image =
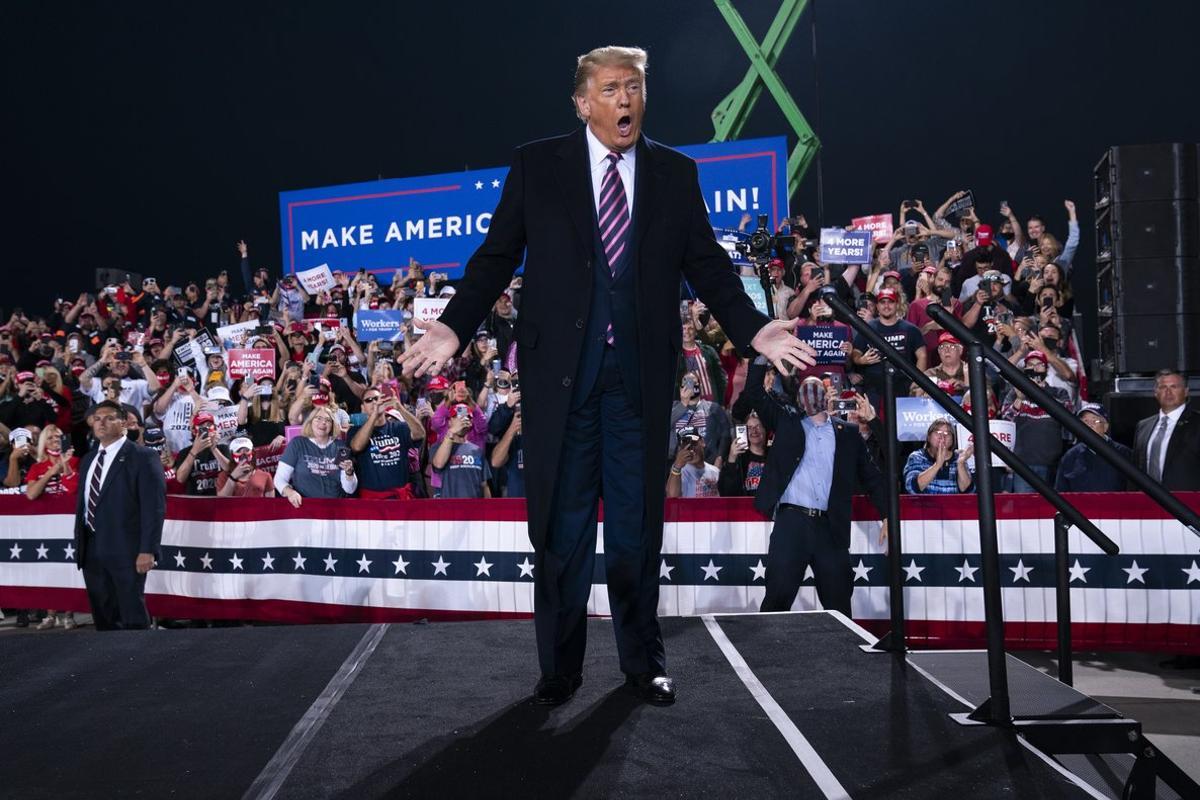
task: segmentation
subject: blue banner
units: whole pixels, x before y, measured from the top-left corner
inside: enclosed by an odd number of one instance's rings
[[[841,323],[828,325],[803,325],[798,328],[796,334],[798,338],[816,350],[816,363],[820,365],[845,365],[848,358],[844,346],[850,339],[850,328]]]
[[[949,414],[930,397],[898,397],[896,401],[897,417],[897,441],[925,442],[928,425],[938,419],[951,419]]]
[[[486,235],[507,174],[507,167],[378,181],[285,192],[280,193],[283,270],[290,274],[328,262],[330,269],[355,272],[364,267],[388,281],[395,269],[407,267],[410,256],[423,264],[426,269],[447,273],[451,279],[461,276],[464,265]],[[752,218],[744,229],[754,231],[758,214],[766,214],[773,231],[787,215],[786,142],[784,136],[750,140],[688,146],[679,149],[697,161],[702,192],[714,228],[737,229],[746,213]]]
[[[870,264],[872,252],[873,238],[871,231],[848,231],[838,228],[822,228],[820,236],[820,261],[825,264]]]
[[[403,311],[394,309],[384,310],[360,310],[356,312],[355,332],[358,342],[367,342],[376,340],[399,341],[402,337]]]

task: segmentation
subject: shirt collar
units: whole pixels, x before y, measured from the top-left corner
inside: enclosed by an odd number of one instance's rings
[[[108,460],[116,456],[116,454],[124,445],[127,440],[127,437],[123,436],[106,446],[101,448],[106,452],[105,458]]]
[[[1186,402],[1169,413],[1165,413],[1160,410],[1159,419],[1160,417],[1160,424],[1163,417],[1170,419],[1172,425],[1177,424],[1180,418],[1187,407]]]
[[[585,134],[588,147],[590,167],[594,169],[606,161],[610,151],[606,146],[601,143],[591,130],[589,126],[585,125]],[[636,144],[622,154],[622,161],[628,164],[630,170],[634,169],[636,161]]]

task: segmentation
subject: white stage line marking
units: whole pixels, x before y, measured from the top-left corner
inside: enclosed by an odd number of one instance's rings
[[[700,615],[706,628],[743,683],[782,735],[826,798],[842,800],[849,800],[850,796],[809,742],[753,673],[751,669],[720,627],[713,615]]]
[[[296,724],[274,755],[243,796],[243,800],[269,800],[275,797],[310,743],[344,693],[354,681],[369,658],[375,650],[389,626],[385,623],[373,625],[366,632],[321,693]]]

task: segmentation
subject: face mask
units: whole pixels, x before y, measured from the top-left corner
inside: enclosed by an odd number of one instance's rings
[[[825,387],[819,379],[805,379],[801,385],[798,398],[803,409],[808,416],[813,416],[825,410],[825,402],[826,396]]]

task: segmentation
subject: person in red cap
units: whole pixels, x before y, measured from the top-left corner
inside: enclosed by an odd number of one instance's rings
[[[1009,389],[1002,403],[1001,416],[1015,423],[1016,442],[1013,447],[1014,454],[1048,483],[1054,485],[1056,468],[1062,456],[1064,443],[1061,425],[1042,408],[1028,399],[1016,386]],[[1024,357],[1024,371],[1026,376],[1063,406],[1070,408],[1070,397],[1066,391],[1046,382],[1048,366],[1046,355],[1038,350],[1031,350]],[[1033,493],[1034,488],[1018,475],[1013,475],[1013,492]]]
[[[979,275],[988,270],[996,270],[1011,279],[1013,275],[1013,263],[1007,252],[995,242],[991,225],[979,224],[975,231],[975,247],[965,253],[959,266],[955,271],[952,281],[952,289],[955,295],[961,297],[963,283],[972,276]]]
[[[888,343],[922,371],[926,370],[927,354],[923,337],[916,327],[899,316],[899,292],[893,288],[884,288],[877,293],[876,302],[877,318],[866,323]],[[856,334],[851,359],[860,369],[863,379],[863,386],[875,407],[880,406],[886,374],[884,357],[860,334]],[[897,368],[893,380],[897,396],[908,396],[910,379]]]
[[[222,471],[228,471],[230,467],[230,455],[224,445],[220,445],[214,417],[204,410],[194,415],[192,422],[193,442],[177,455],[175,462],[176,479],[185,486],[188,495],[215,496],[217,492],[217,476]]]
[[[942,328],[928,313],[928,309],[931,304],[940,304],[956,317],[961,318],[963,313],[963,304],[951,293],[952,271],[947,263],[932,269],[932,273],[928,278],[927,294],[910,303],[905,319],[918,328],[923,335],[930,365],[936,365],[940,359],[938,348],[940,344],[939,337],[943,333]]]
[[[57,408],[48,402],[34,372],[23,371],[15,373],[12,381],[16,389],[16,397],[13,401],[0,404],[0,422],[8,429],[35,427],[41,429],[57,420]]]
[[[789,302],[795,294],[795,290],[784,283],[785,264],[781,258],[772,258],[768,264],[768,270],[771,282],[772,298],[776,319],[787,319],[787,310]]]
[[[940,362],[925,374],[937,383],[942,384],[950,395],[962,395],[970,386],[965,362],[962,357],[964,349],[962,344],[953,334],[943,331],[937,336],[936,345]]]

